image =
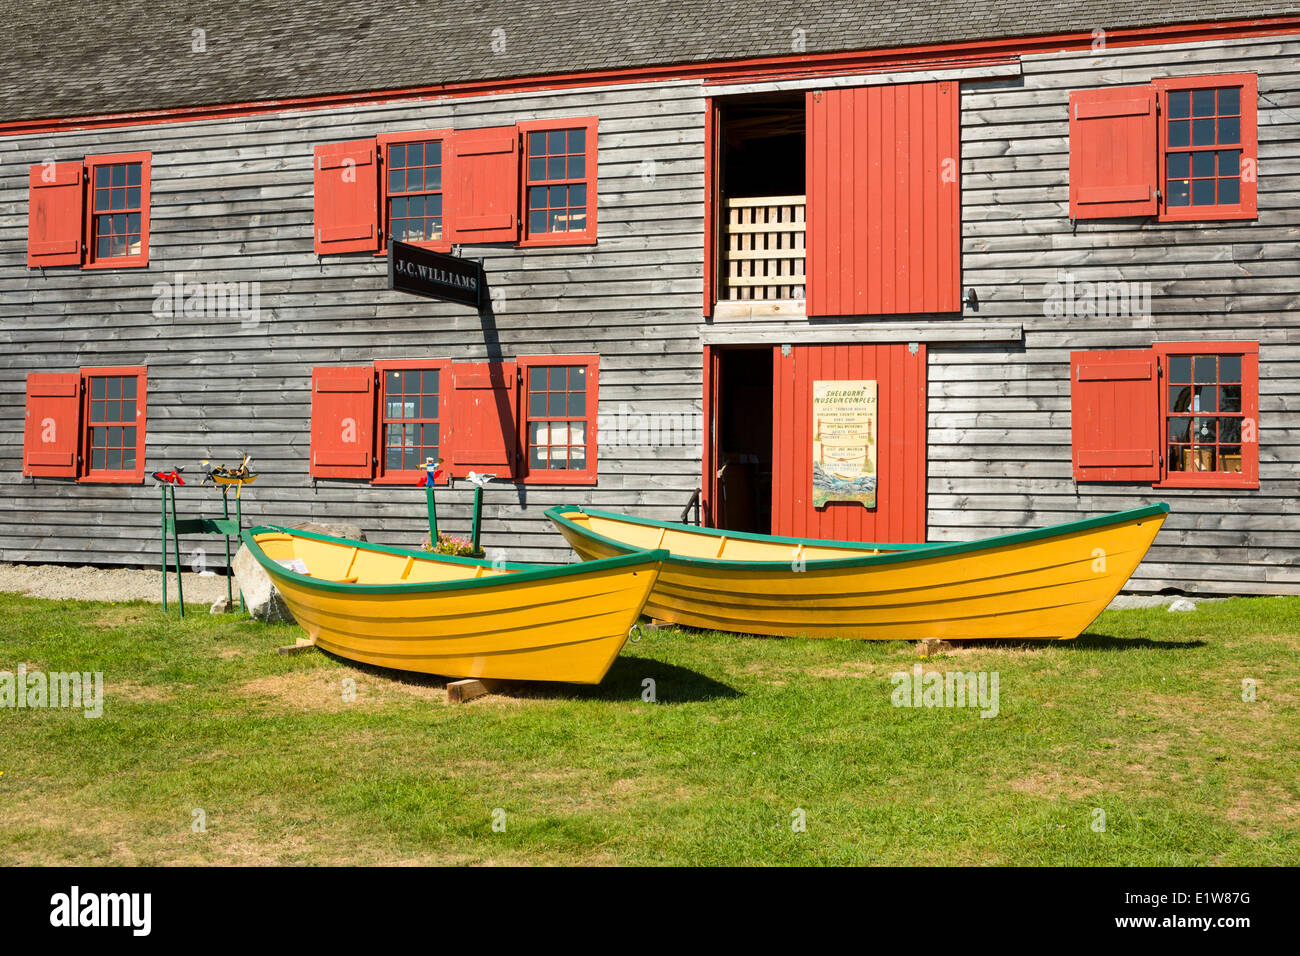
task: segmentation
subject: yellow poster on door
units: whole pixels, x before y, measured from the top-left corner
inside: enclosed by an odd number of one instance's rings
[[[813,424],[812,435],[813,507],[819,509],[834,501],[855,501],[870,509],[876,506],[878,440],[877,423],[877,382],[873,380],[813,381]]]

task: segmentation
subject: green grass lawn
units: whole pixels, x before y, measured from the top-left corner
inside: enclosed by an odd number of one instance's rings
[[[752,638],[662,629],[630,644],[599,687],[532,685],[450,706],[441,680],[353,666],[316,651],[286,658],[272,651],[300,635],[299,629],[197,613],[180,622],[152,605],[58,602],[0,594],[0,670],[103,671],[104,716],[87,720],[79,711],[0,708],[0,846],[5,864],[399,863],[786,864],[1300,864],[1300,674],[1300,597],[1234,600],[1179,614],[1162,609],[1109,612],[1073,643],[963,647],[924,663],[927,669],[998,672],[999,714],[987,720],[975,709],[894,707],[890,675],[919,663],[911,644]],[[1242,701],[1244,678],[1256,681],[1256,701]],[[644,679],[655,681],[656,703],[642,700]],[[356,702],[343,701],[347,678],[355,680]],[[205,812],[206,832],[194,832],[195,810]],[[791,826],[797,809],[807,818],[803,833]]]

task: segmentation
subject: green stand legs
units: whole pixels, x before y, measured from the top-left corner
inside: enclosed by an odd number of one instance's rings
[[[167,611],[168,539],[170,535],[175,564],[177,605],[181,618],[185,615],[182,572],[182,559],[179,541],[179,534],[221,535],[225,538],[227,609],[233,605],[234,575],[231,554],[231,538],[239,539],[242,528],[242,508],[239,493],[236,497],[236,518],[231,521],[227,487],[222,487],[223,517],[218,519],[201,518],[177,519],[175,488],[172,484],[160,482],[162,556],[161,561],[163,610]],[[246,610],[246,603],[241,589],[240,596],[240,611]]]
[[[233,607],[233,596],[232,585],[233,571],[229,536],[224,536],[226,564],[227,602],[227,607]],[[223,510],[223,518],[228,521],[229,519],[228,490],[227,486],[222,486]]]
[[[241,501],[242,485],[237,489],[236,502],[236,515],[235,536],[238,539],[242,530],[242,506]],[[244,595],[241,588],[240,593],[240,609],[242,613],[247,611]],[[234,573],[232,564],[228,561],[227,572],[233,578]]]
[[[160,482],[158,486],[160,490],[161,510],[160,526],[162,530],[161,539],[161,567],[162,589],[162,606],[164,613],[167,609],[167,563],[168,557],[167,534],[167,485]]]
[[[177,598],[179,610],[179,615],[182,619],[185,614],[182,579],[182,564],[177,525],[174,486],[165,485],[169,492],[172,539],[176,565],[177,591]]]

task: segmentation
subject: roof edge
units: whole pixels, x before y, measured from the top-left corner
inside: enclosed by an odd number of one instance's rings
[[[565,74],[551,74],[447,83],[419,87],[365,91],[340,91],[318,96],[197,105],[107,114],[87,114],[0,123],[0,136],[223,119],[241,116],[386,103],[676,80],[698,80],[711,83],[834,76],[852,72],[889,72],[916,68],[977,64],[1037,53],[1076,51],[1093,47],[1098,39],[1093,31],[955,42],[907,47],[867,49],[816,54],[653,65]],[[1180,43],[1300,33],[1300,15],[1163,24],[1118,29],[1104,33],[1105,48],[1118,48],[1157,43]]]

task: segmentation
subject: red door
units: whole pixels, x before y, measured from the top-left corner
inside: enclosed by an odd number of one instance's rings
[[[772,534],[842,540],[894,542],[920,542],[926,540],[926,346],[890,345],[793,345],[786,354],[774,348],[773,408]],[[812,505],[813,445],[813,382],[827,380],[873,380],[877,382],[877,431],[876,507],[869,509],[857,502],[833,501],[818,509]]]

